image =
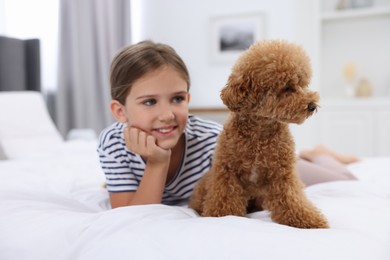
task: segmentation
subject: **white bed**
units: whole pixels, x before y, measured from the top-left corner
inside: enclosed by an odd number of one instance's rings
[[[99,167],[95,142],[78,140],[64,142],[56,134],[45,110],[35,111],[44,115],[38,131],[35,126],[24,127],[25,131],[36,134],[15,136],[16,132],[7,121],[7,128],[3,127],[5,110],[1,110],[4,94],[0,94],[0,143],[6,159],[0,161],[0,259],[145,259],[298,259],[302,260],[325,259],[383,260],[390,259],[390,158],[368,158],[350,166],[351,171],[358,177],[360,181],[344,181],[325,183],[308,187],[306,191],[310,199],[322,210],[329,220],[331,228],[322,230],[310,230],[298,229],[273,223],[266,212],[257,212],[244,217],[203,218],[185,206],[148,205],[109,209],[108,196],[102,185],[104,177]],[[42,102],[35,94],[25,93],[11,96],[33,95],[38,102]],[[39,140],[43,145],[34,146]],[[49,124],[47,128],[42,128],[42,124]]]

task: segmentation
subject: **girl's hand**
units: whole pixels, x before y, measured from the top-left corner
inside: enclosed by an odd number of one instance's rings
[[[158,163],[169,162],[171,153],[171,149],[167,150],[160,147],[156,144],[156,139],[151,135],[137,128],[131,127],[126,127],[124,130],[124,135],[126,143],[126,147],[130,150],[140,155],[145,158],[149,162],[154,163]]]

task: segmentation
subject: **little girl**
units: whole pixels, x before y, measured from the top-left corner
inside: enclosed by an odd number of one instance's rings
[[[186,66],[174,49],[167,45],[148,41],[145,41],[123,48],[112,61],[110,79],[112,100],[110,104],[110,109],[117,122],[107,128],[100,133],[98,151],[101,165],[106,177],[106,182],[112,208],[131,205],[154,204],[161,203],[171,205],[182,203],[188,200],[196,183],[202,176],[210,168],[217,138],[222,129],[221,125],[194,116],[189,114],[190,89],[190,78]],[[300,155],[306,160],[299,160],[297,166],[303,180],[308,185],[324,181],[347,179],[355,178],[346,169],[342,163],[330,151],[324,148],[304,152]]]
[[[111,90],[112,100],[110,106],[111,112],[118,122],[104,130],[100,136],[100,144],[98,149],[101,165],[106,177],[106,181],[112,207],[142,204],[177,204],[188,199],[196,182],[210,167],[217,137],[221,130],[221,126],[217,124],[188,114],[190,97],[189,91],[190,81],[188,71],[183,61],[172,48],[164,44],[154,43],[150,41],[146,41],[124,48],[114,59],[111,66]]]

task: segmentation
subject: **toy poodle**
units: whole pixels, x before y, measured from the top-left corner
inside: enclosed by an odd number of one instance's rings
[[[254,210],[266,209],[270,212],[272,220],[278,223],[299,228],[328,228],[328,222],[322,214],[306,197],[300,180],[295,168],[296,158],[294,141],[289,129],[288,123],[301,124],[317,110],[319,98],[318,93],[310,91],[308,87],[311,76],[311,67],[308,57],[301,46],[281,40],[264,40],[255,43],[241,55],[233,67],[227,83],[221,92],[221,99],[231,112],[218,139],[216,148],[211,168],[198,182],[191,197],[189,206],[197,211],[201,216],[224,216],[228,215],[245,216],[250,206]]]

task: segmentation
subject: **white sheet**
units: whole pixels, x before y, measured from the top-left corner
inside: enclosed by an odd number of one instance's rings
[[[390,260],[390,158],[370,158],[351,166],[351,170],[362,180],[326,183],[312,186],[306,190],[309,197],[324,213],[329,219],[331,228],[326,230],[310,230],[298,229],[272,223],[266,211],[250,214],[247,218],[231,216],[220,218],[203,218],[187,207],[156,205],[125,207],[109,211],[107,194],[101,185],[105,181],[100,169],[94,143],[70,142],[45,153],[39,153],[26,160],[0,161],[0,175],[2,182],[0,186],[0,259],[203,259],[363,259]]]

